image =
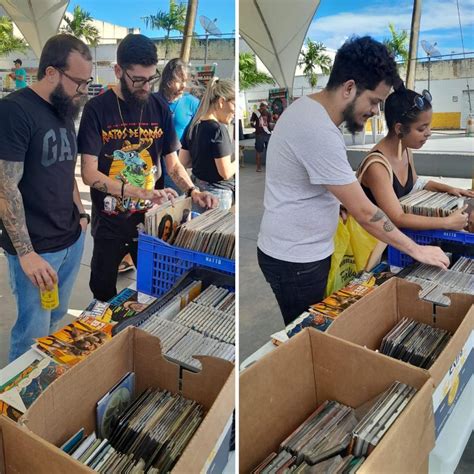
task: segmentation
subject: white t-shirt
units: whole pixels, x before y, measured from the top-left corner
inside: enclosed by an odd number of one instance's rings
[[[286,109],[277,122],[268,146],[266,164],[266,183],[264,199],[264,213],[258,238],[258,247],[266,254],[276,259],[298,263],[303,263],[321,260],[332,254],[334,249],[333,236],[337,227],[340,202],[323,185],[347,185],[356,181],[355,174],[348,162],[343,136],[340,131],[332,121],[323,106],[311,98],[305,96],[297,100]]]

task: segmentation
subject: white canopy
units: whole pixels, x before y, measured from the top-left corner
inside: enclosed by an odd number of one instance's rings
[[[292,88],[299,55],[308,29],[321,0],[239,0],[240,12],[239,16],[240,26],[240,34],[267,68],[280,87]]]
[[[44,45],[49,38],[57,33],[62,19],[69,3],[69,0],[0,0],[0,4],[16,25],[35,54],[39,58]]]

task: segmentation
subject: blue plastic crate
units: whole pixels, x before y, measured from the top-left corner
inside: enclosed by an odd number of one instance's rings
[[[459,256],[474,258],[474,233],[437,230],[414,231],[406,229],[402,231],[409,237],[417,243],[421,245],[432,245],[439,246],[444,250]],[[390,264],[399,267],[405,267],[415,262],[411,257],[390,246],[388,248],[388,260]]]
[[[140,234],[138,241],[138,254],[137,287],[138,291],[154,296],[160,296],[169,290],[180,277],[188,270],[195,266],[199,266],[211,268],[229,274],[235,274],[235,261],[220,257],[170,245],[158,238],[144,234]]]

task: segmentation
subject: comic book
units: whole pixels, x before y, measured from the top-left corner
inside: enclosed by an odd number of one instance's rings
[[[138,292],[130,288],[125,288],[108,302],[106,310],[104,311],[102,315],[94,316],[100,321],[113,324],[120,322],[125,319],[134,316],[144,310],[156,300],[155,298],[140,292]]]
[[[98,320],[90,316],[85,316],[80,319],[69,324],[58,331],[48,336],[36,339],[37,343],[37,347],[60,363],[70,366],[74,365],[82,360],[112,337],[112,325]]]
[[[0,415],[6,416],[16,422],[22,415],[23,414],[6,403],[0,400]]]
[[[0,400],[21,413],[24,413],[49,385],[67,371],[68,367],[57,363],[48,357],[39,357],[28,366],[4,384],[0,386]]]

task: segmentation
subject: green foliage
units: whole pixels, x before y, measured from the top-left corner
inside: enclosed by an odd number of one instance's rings
[[[308,38],[307,41],[307,50],[301,52],[301,58],[299,61],[299,66],[303,66],[303,71],[311,87],[315,88],[318,80],[316,71],[318,66],[323,74],[328,75],[331,70],[331,59],[326,53],[325,55],[326,48],[323,43],[313,41]]]
[[[161,29],[166,31],[165,42],[165,60],[167,55],[169,43],[170,31],[177,31],[182,34],[184,30],[185,25],[187,8],[185,4],[181,3],[178,5],[174,0],[170,0],[170,8],[169,12],[160,11],[155,15],[150,15],[142,18],[147,28],[159,30]]]
[[[252,53],[239,53],[239,72],[240,90],[246,90],[261,84],[275,84],[274,80],[268,74],[257,71],[255,58]]]
[[[64,17],[66,25],[62,30],[62,32],[74,35],[76,37],[84,41],[91,46],[97,46],[100,38],[99,31],[92,23],[92,17],[90,13],[84,10],[77,4],[74,8],[72,18]]]
[[[383,42],[387,48],[393,55],[395,59],[400,60],[405,64],[407,63],[409,54],[408,47],[408,33],[405,29],[400,32],[397,32],[393,23],[389,23],[389,29],[391,34],[391,38],[386,38]]]
[[[21,52],[25,52],[27,48],[27,44],[22,38],[18,38],[13,35],[13,24],[9,17],[4,16],[0,16],[0,56],[5,56],[11,53],[16,51]]]

